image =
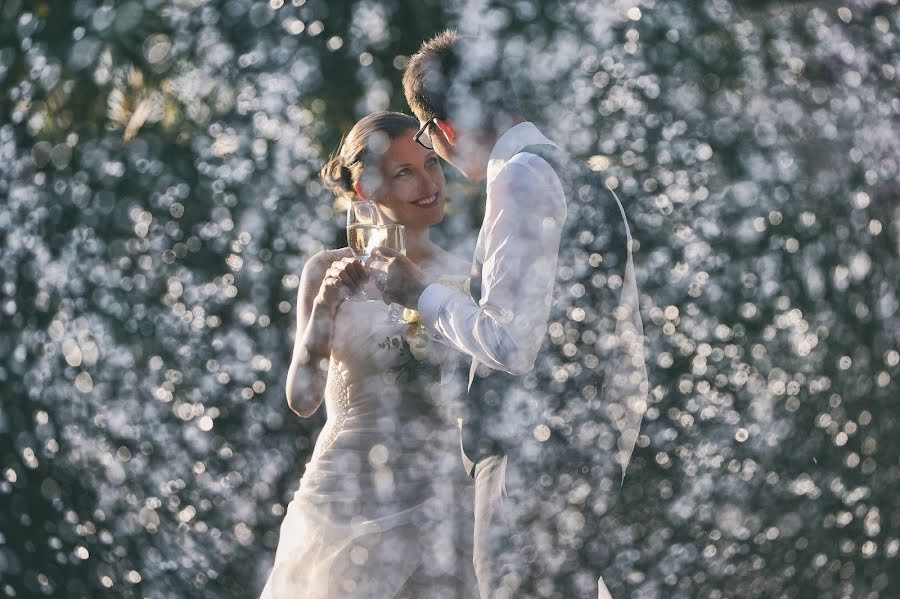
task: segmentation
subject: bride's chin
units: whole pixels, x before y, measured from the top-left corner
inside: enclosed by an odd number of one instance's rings
[[[435,225],[443,221],[444,215],[444,211],[443,209],[426,219],[422,219],[422,224],[425,226],[430,226]]]

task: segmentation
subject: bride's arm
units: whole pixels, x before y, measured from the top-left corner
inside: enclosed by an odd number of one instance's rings
[[[320,252],[307,261],[302,273],[298,292],[296,337],[286,385],[287,402],[291,410],[304,418],[311,416],[322,402],[328,369],[328,361],[330,357],[332,331],[337,307],[349,292],[348,282],[362,270],[358,262],[352,259],[352,254],[348,248],[338,250],[328,250]],[[352,261],[341,261],[350,257]]]

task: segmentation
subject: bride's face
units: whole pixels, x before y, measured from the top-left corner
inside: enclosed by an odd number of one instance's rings
[[[382,157],[381,174],[382,184],[374,196],[386,220],[401,224],[411,228],[426,227],[440,222],[443,218],[445,195],[445,179],[438,155],[432,150],[427,150],[412,140],[414,129],[391,141],[389,148]]]

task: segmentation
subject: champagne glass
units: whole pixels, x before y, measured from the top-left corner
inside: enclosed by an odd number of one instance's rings
[[[374,248],[382,244],[382,238],[384,231],[378,224],[378,213],[374,202],[366,200],[355,200],[350,202],[347,215],[347,233],[348,245],[358,260],[364,264]],[[351,295],[347,299],[351,301],[374,301],[379,300],[363,289]]]
[[[379,225],[382,230],[381,241],[381,245],[392,249],[406,256],[406,235],[404,225],[398,224]],[[404,322],[401,318],[401,306],[392,303],[389,308],[386,322],[390,324],[400,324]],[[377,273],[375,276],[381,278],[386,277],[385,273],[372,269]]]

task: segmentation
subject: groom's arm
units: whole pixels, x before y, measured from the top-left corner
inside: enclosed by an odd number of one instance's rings
[[[429,285],[419,298],[418,307],[422,321],[434,336],[492,368],[518,375],[532,370],[546,330],[553,292],[561,233],[566,214],[565,196],[558,178],[548,162],[531,154],[519,156],[507,165],[489,185],[490,204],[485,219],[483,235],[484,256],[481,303],[477,305],[468,295],[439,284]]]

